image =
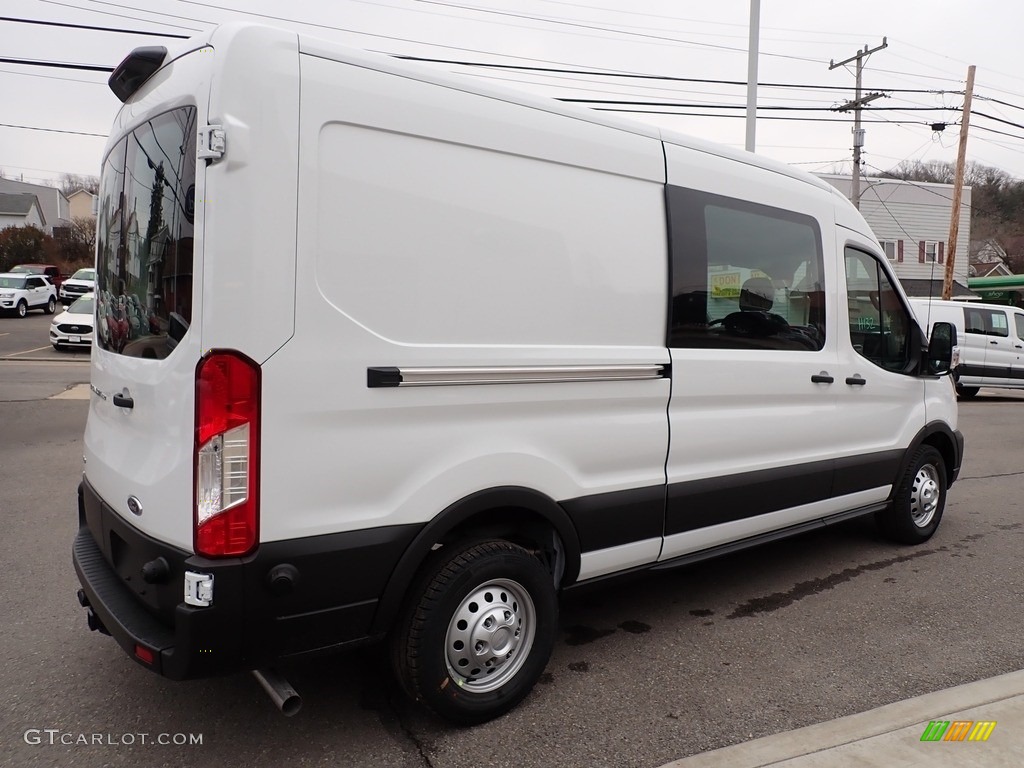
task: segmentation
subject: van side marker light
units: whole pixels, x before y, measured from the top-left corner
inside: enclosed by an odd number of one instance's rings
[[[440,386],[502,384],[637,381],[649,380],[670,377],[671,371],[669,364],[622,364],[624,365],[497,367],[434,368],[371,367],[367,369],[367,387],[372,388],[420,386]]]

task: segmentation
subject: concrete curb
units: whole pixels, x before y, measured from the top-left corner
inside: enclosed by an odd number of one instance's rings
[[[757,739],[668,763],[663,768],[757,768],[792,762],[803,766],[926,764],[915,760],[906,763],[898,762],[886,747],[895,745],[897,732],[907,730],[914,733],[900,734],[898,740],[918,742],[930,720],[982,719],[1000,720],[999,710],[1018,715],[1024,708],[1024,669],[997,677],[944,690],[893,703],[865,712],[779,734]],[[947,746],[985,748],[984,760],[976,765],[1020,765],[1020,751],[1024,745],[1019,727],[1004,728],[1009,744],[1001,747],[994,743]],[[933,755],[953,762],[926,759],[929,765],[972,765],[970,758],[983,756],[961,754]],[[856,750],[842,749],[867,740],[891,735],[894,739],[880,739],[873,749],[874,760]],[[985,716],[970,716],[967,711],[986,707]],[[843,754],[827,755],[828,751],[841,749]],[[1002,702],[1002,707],[988,706]]]

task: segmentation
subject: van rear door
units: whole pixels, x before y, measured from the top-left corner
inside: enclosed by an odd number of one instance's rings
[[[195,371],[201,348],[193,297],[193,274],[199,274],[194,245],[197,107],[180,106],[149,118],[112,146],[103,166],[97,227],[96,324],[92,366],[92,395],[85,436],[86,482],[117,513],[146,534],[189,552],[192,548],[194,409]]]

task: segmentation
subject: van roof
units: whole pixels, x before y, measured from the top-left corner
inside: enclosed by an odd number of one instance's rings
[[[310,55],[474,93],[585,121],[652,138],[674,145],[738,162],[787,176],[826,191],[833,188],[820,178],[776,160],[628,118],[617,116],[534,94],[513,87],[486,83],[466,74],[448,72],[420,62],[405,60],[391,55],[363,50],[303,33],[280,29],[289,35],[296,34],[299,53]],[[163,66],[188,53],[205,47],[230,48],[231,40],[247,28],[270,26],[248,22],[227,22],[174,45],[170,44],[163,60]]]
[[[666,143],[732,160],[788,176],[824,190],[831,190],[831,185],[804,171],[775,160],[624,117],[617,116],[534,94],[514,87],[485,83],[471,76],[434,68],[423,63],[354,48],[328,40],[300,33],[298,37],[300,53],[381,71],[470,92],[494,98],[660,140]]]

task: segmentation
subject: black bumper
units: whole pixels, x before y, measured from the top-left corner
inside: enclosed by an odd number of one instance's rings
[[[397,562],[421,526],[395,526],[262,544],[255,554],[242,559],[208,560],[169,546],[138,531],[102,501],[86,480],[79,487],[79,529],[73,545],[73,562],[88,609],[132,659],[171,680],[207,677],[263,667],[283,658],[332,651],[367,640],[379,598]],[[184,603],[185,571],[213,575],[213,605],[198,608]],[[167,564],[160,578],[143,576],[143,566],[161,560]]]

